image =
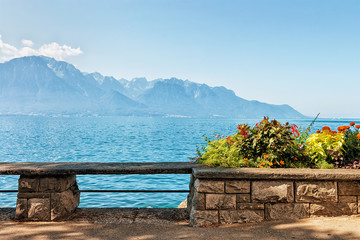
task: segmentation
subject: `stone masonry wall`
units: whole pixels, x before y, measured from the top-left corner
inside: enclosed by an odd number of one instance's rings
[[[79,204],[80,193],[75,191],[79,189],[78,188],[75,175],[67,175],[63,176],[20,176],[19,180],[18,191],[15,219],[20,220],[43,221],[56,220],[60,220],[68,216],[76,209]]]
[[[266,220],[278,220],[308,218],[314,216],[329,216],[352,215],[360,213],[360,181],[351,181],[311,180],[307,181],[299,180],[269,180],[253,179],[249,180],[239,179],[205,179],[195,178],[192,174],[190,184],[190,193],[188,197],[188,210],[190,214],[190,224],[193,226],[203,226],[215,224],[224,224],[248,222],[258,222]]]

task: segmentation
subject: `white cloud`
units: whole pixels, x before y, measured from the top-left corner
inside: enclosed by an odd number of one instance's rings
[[[66,45],[59,45],[58,43],[54,42],[40,46],[40,48],[36,49],[31,47],[35,44],[30,40],[22,40],[22,45],[25,47],[17,48],[7,43],[3,42],[1,34],[0,37],[0,62],[11,60],[11,59],[26,56],[41,55],[54,58],[57,60],[63,60],[70,56],[75,56],[79,55],[83,53],[79,46],[77,49]]]
[[[31,47],[35,44],[30,40],[28,40],[24,39],[21,41],[23,46],[27,47]]]

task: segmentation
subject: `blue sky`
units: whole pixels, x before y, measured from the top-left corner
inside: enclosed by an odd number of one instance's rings
[[[359,103],[360,77],[360,1],[302,0],[251,0],[246,1],[158,0],[119,0],[115,1],[67,0],[58,1],[36,0],[29,1],[7,0],[0,0],[0,46],[0,59],[5,60],[24,54],[43,52],[76,65],[81,71],[96,72],[120,78],[146,77],[150,79],[175,77],[213,86],[224,86],[233,90],[237,95],[246,99],[276,104],[288,104],[304,114],[313,116],[320,112],[322,117],[360,117]]]

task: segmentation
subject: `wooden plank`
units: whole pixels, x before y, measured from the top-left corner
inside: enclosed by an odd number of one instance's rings
[[[135,163],[137,162],[119,163],[83,162],[63,162],[41,163],[8,163],[2,162],[0,165],[0,175],[67,175],[71,174],[82,175],[88,174],[105,175],[114,174],[112,175],[123,174],[190,174],[193,168],[201,167],[201,165],[187,162],[161,162]]]

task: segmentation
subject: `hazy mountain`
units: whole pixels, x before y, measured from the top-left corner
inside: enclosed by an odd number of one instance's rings
[[[210,87],[205,84],[199,84],[174,78],[168,79],[157,79],[149,82],[144,78],[136,78],[129,81],[125,79],[116,79],[110,76],[104,76],[99,73],[82,73],[72,65],[62,61],[57,61],[51,58],[39,56],[30,56],[16,59],[0,64],[0,114],[27,114],[31,113],[46,114],[90,114],[113,115],[176,115],[205,117],[216,116],[249,118],[267,116],[281,118],[298,118],[304,116],[287,105],[274,105],[253,101],[249,101],[239,97],[232,91],[223,87]]]

